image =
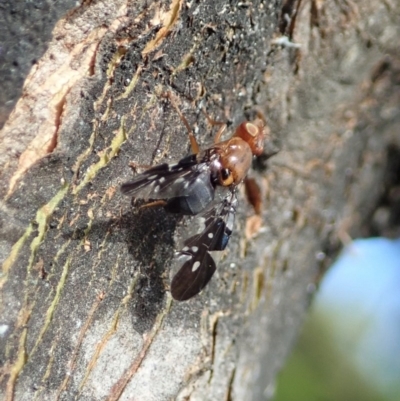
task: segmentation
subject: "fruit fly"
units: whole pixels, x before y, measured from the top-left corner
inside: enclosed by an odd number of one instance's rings
[[[244,180],[255,156],[262,155],[264,143],[264,125],[260,119],[253,123],[247,121],[240,124],[230,139],[221,141],[221,137],[227,125],[222,125],[215,137],[214,145],[207,149],[200,151],[197,141],[187,121],[169,95],[174,106],[188,130],[193,153],[174,164],[161,164],[151,168],[121,186],[121,192],[135,198],[150,201],[146,206],[158,205],[164,207],[166,211],[186,215],[201,215],[205,221],[205,227],[201,232],[187,239],[178,255],[187,259],[171,281],[171,293],[174,299],[184,301],[198,294],[207,284],[216,270],[216,264],[209,252],[225,250],[232,232],[237,202],[237,188]]]

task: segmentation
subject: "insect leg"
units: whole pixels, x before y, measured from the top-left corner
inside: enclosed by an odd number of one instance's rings
[[[250,177],[246,177],[245,181],[244,179],[245,189],[246,195],[250,204],[253,206],[254,210],[257,215],[260,215],[262,210],[262,197],[261,190],[258,184],[255,179]]]
[[[221,137],[226,128],[226,124],[223,124],[219,129],[214,139],[214,143],[216,144],[220,142]]]
[[[142,204],[144,205],[139,206],[139,209],[149,208],[152,207],[156,207],[160,206],[162,207],[168,204],[167,203],[165,200],[156,200],[148,203]]]
[[[193,154],[198,154],[200,151],[200,149],[196,139],[190,126],[188,122],[181,112],[175,101],[171,92],[167,92],[167,95],[171,102],[171,103],[176,110],[178,114],[185,126],[188,131],[190,143],[191,143],[191,147]]]
[[[139,164],[135,162],[129,162],[129,166],[133,171],[134,173],[138,173],[138,170],[148,170],[152,168],[153,166],[151,165]]]
[[[209,124],[213,126],[220,126],[220,127],[215,137],[214,142],[216,144],[220,142],[220,139],[227,126],[226,123],[225,123],[218,121],[215,120],[209,116],[204,108],[202,108],[202,111],[206,118]]]

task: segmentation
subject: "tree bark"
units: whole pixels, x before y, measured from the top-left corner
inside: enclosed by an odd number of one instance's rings
[[[387,148],[399,148],[399,57],[400,3],[393,1],[316,1],[228,2],[224,0],[155,2],[114,0],[83,3],[56,22],[46,50],[26,77],[20,98],[0,133],[0,257],[2,261],[1,292],[1,396],[7,400],[263,400],[272,397],[275,376],[294,341],[320,275],[343,242],[362,233],[384,190]],[[187,131],[164,93],[172,91],[203,148],[212,143],[212,129],[201,111],[234,127],[255,110],[262,111],[268,120],[273,146],[282,150],[267,163],[260,163],[253,173],[260,183],[264,204],[260,224],[243,194],[234,233],[211,282],[201,294],[188,302],[174,302],[169,294],[170,264],[186,221],[155,208],[138,213],[119,192],[119,185],[133,176],[128,163],[153,164],[178,160],[189,152]]]

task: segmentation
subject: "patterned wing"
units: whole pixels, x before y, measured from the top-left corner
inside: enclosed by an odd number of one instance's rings
[[[187,300],[196,295],[204,288],[211,278],[216,269],[216,264],[209,252],[214,251],[220,251],[225,249],[228,243],[233,227],[237,201],[236,194],[237,193],[233,192],[224,199],[222,203],[208,211],[204,216],[206,218],[205,227],[201,233],[194,236],[185,241],[184,248],[180,251],[180,255],[186,257],[186,261],[174,277],[171,283],[171,292],[174,299],[181,301]]]
[[[136,198],[145,199],[166,199],[182,195],[190,185],[206,168],[206,164],[197,162],[196,155],[190,155],[177,163],[170,165],[165,163],[154,167],[135,177],[132,181],[125,183],[121,186],[121,192]]]
[[[168,212],[175,213],[180,213],[186,215],[195,215],[200,213],[209,208],[215,198],[216,190],[216,182],[215,173],[211,173],[215,167],[216,156],[212,147],[201,154],[199,159],[196,155],[191,155],[183,159],[178,163],[173,165],[163,164],[150,169],[136,177],[133,181],[126,183],[121,186],[122,193],[130,195],[136,198],[148,200],[155,200],[160,199],[165,201],[163,206]],[[218,193],[222,191],[228,192],[228,188],[224,187]]]

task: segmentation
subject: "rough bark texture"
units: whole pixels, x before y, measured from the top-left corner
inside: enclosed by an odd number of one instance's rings
[[[286,1],[254,2],[200,1],[113,1],[86,2],[65,15],[55,26],[46,50],[27,75],[20,99],[0,132],[0,256],[3,268],[1,279],[1,398],[9,400],[263,400],[272,396],[275,377],[295,338],[321,270],[342,241],[361,233],[383,194],[388,148],[396,155],[399,146],[400,7],[398,1]],[[170,103],[162,94],[172,91],[203,146],[212,143],[211,130],[200,109],[234,126],[256,107],[268,118],[273,141],[282,151],[270,160],[268,169],[258,168],[254,174],[261,184],[264,200],[261,231],[252,229],[253,213],[243,195],[235,231],[213,279],[201,295],[185,303],[172,302],[168,289],[175,239],[180,237],[183,221],[156,208],[136,214],[117,187],[132,176],[128,163],[151,164],[178,159],[188,153],[187,132]],[[24,53],[18,34],[9,36],[5,29],[3,43]],[[8,85],[9,78],[1,74],[1,88],[7,99],[21,89]],[[12,13],[3,7],[4,19],[15,29]],[[26,31],[34,32],[27,15]],[[56,6],[52,16],[64,11]],[[47,34],[36,38],[42,44]]]

